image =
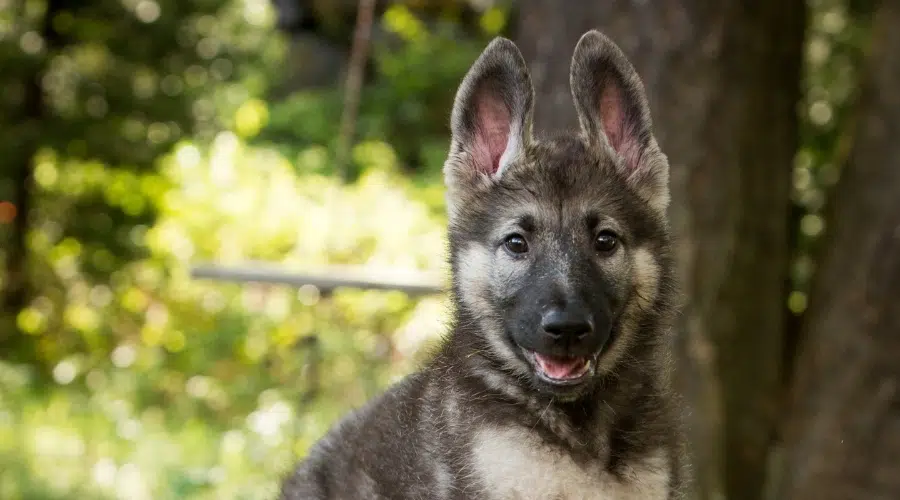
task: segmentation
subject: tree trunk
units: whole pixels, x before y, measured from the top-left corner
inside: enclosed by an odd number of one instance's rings
[[[900,53],[895,49],[900,46],[900,1],[885,0],[876,11],[867,79],[863,87],[854,147],[838,185],[827,217],[827,239],[805,319],[802,344],[792,393],[793,406],[786,433],[785,474],[780,493],[782,499],[854,499],[889,500],[900,498],[900,140]]]
[[[759,499],[762,493],[769,446],[773,436],[779,401],[787,277],[789,262],[789,189],[797,136],[796,104],[800,94],[800,74],[805,23],[805,3],[801,0],[782,0],[701,2],[688,0],[577,2],[522,0],[520,6],[518,42],[532,69],[536,93],[535,128],[574,126],[576,122],[568,85],[569,61],[577,39],[586,30],[596,27],[614,39],[633,62],[646,85],[654,121],[654,132],[671,163],[672,219],[677,239],[682,292],[686,302],[679,326],[677,383],[688,404],[687,423],[696,498]]]
[[[34,198],[33,160],[40,146],[46,112],[42,84],[45,64],[36,64],[33,72],[27,76],[24,82],[25,93],[18,122],[21,128],[20,142],[13,147],[13,154],[7,159],[10,172],[10,180],[14,186],[14,198],[17,214],[13,222],[5,263],[6,281],[0,302],[0,311],[7,316],[6,321],[13,324],[17,313],[29,303],[32,293],[28,270],[28,246],[27,241]],[[49,52],[58,49],[62,39],[53,25],[54,18],[65,6],[65,0],[48,0],[40,27],[40,34],[44,43],[44,50]],[[0,323],[4,327],[0,337],[0,347],[9,353],[10,337],[17,331],[14,327]],[[42,63],[50,59],[47,55],[42,55]]]

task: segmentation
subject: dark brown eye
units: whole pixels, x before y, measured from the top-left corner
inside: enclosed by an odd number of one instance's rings
[[[618,242],[618,238],[616,234],[608,230],[604,230],[599,233],[595,241],[595,248],[598,252],[605,253],[611,253],[617,246]]]
[[[514,254],[525,254],[528,250],[528,245],[525,239],[521,236],[517,234],[513,234],[515,235],[508,236],[504,242],[504,245],[508,251]]]

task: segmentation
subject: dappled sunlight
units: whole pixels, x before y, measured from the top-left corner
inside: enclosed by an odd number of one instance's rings
[[[386,144],[376,142],[357,145],[354,155],[367,172],[355,182],[345,187],[335,178],[313,175],[297,177],[294,169],[307,169],[308,165],[294,164],[273,150],[248,147],[229,132],[217,136],[206,155],[192,144],[180,145],[164,164],[168,180],[180,187],[164,196],[157,225],[146,232],[147,245],[157,254],[170,256],[186,265],[190,261],[242,262],[248,260],[277,260],[289,268],[312,269],[331,265],[346,264],[403,269],[441,270],[445,264],[445,246],[441,206],[415,198],[411,183],[398,174],[394,154]],[[299,161],[319,161],[314,149],[311,154],[297,154]]]
[[[0,498],[39,495],[48,498],[270,498],[280,476],[346,409],[359,405],[416,366],[425,347],[436,340],[445,327],[448,306],[445,295],[414,297],[401,292],[229,283],[192,279],[190,269],[197,264],[233,265],[266,262],[288,271],[343,272],[362,269],[374,279],[402,280],[425,271],[440,280],[446,275],[443,195],[437,175],[447,144],[442,130],[421,117],[426,176],[409,176],[407,161],[382,131],[413,126],[407,120],[379,126],[383,107],[398,101],[424,110],[423,102],[449,100],[449,81],[456,80],[481,41],[467,42],[464,52],[444,34],[433,34],[404,7],[392,8],[384,22],[409,45],[380,62],[398,78],[435,54],[444,54],[441,78],[423,77],[403,93],[386,93],[361,115],[362,137],[349,153],[355,178],[347,184],[333,176],[334,148],[329,137],[331,91],[297,93],[310,108],[288,108],[260,97],[285,45],[270,29],[275,20],[271,4],[263,0],[222,0],[177,21],[175,0],[123,0],[118,8],[129,14],[61,50],[53,50],[36,29],[15,33],[18,49],[35,57],[49,56],[42,81],[49,109],[69,126],[35,151],[33,176],[39,194],[28,241],[37,293],[12,319],[24,336],[33,364],[0,361]],[[164,50],[145,42],[115,43],[114,26],[138,30],[146,37],[171,35]],[[286,123],[294,133],[310,130],[304,139],[271,141],[271,131]],[[0,224],[10,224],[18,217],[16,204],[0,200]],[[59,14],[60,26],[82,26],[68,11]],[[0,13],[0,41],[10,32]],[[447,110],[435,108],[442,121]]]
[[[258,260],[278,262],[287,270],[312,269],[344,264],[379,269],[390,274],[414,269],[443,272],[445,257],[442,205],[418,199],[410,182],[398,173],[394,152],[384,142],[363,142],[354,149],[354,157],[367,172],[350,185],[319,174],[299,177],[294,172],[304,168],[272,149],[248,145],[231,132],[223,132],[207,147],[184,141],[163,159],[160,174],[138,175],[125,171],[107,173],[99,164],[73,162],[63,165],[50,153],[39,159],[36,177],[47,193],[65,189],[83,193],[99,191],[107,203],[133,213],[153,209],[157,214],[156,222],[126,235],[145,244],[151,255],[118,268],[108,284],[91,285],[79,266],[87,250],[76,240],[39,233],[34,247],[45,252],[55,275],[64,280],[65,295],[42,296],[18,315],[19,326],[31,335],[47,339],[57,327],[75,332],[86,343],[106,347],[86,355],[70,355],[52,343],[43,344],[47,356],[58,359],[51,371],[59,386],[88,386],[92,395],[57,392],[58,401],[27,422],[11,412],[19,398],[2,401],[4,428],[18,436],[12,443],[27,444],[32,470],[55,470],[43,478],[59,490],[71,490],[85,474],[85,456],[91,456],[92,488],[130,498],[153,498],[162,476],[174,474],[221,492],[237,491],[249,484],[275,481],[268,468],[289,463],[288,457],[309,445],[346,406],[362,403],[381,387],[412,369],[421,346],[437,338],[444,326],[445,298],[412,299],[399,292],[341,290],[323,300],[316,289],[255,285],[241,286],[191,280],[187,269],[195,262],[237,263]],[[205,419],[204,425],[170,427],[172,412]],[[243,365],[269,366],[269,374],[238,381]],[[189,442],[206,442],[223,435],[221,452],[207,445],[184,456]],[[182,469],[190,463],[220,464],[195,477]],[[320,150],[298,153],[296,161],[322,162]],[[302,340],[315,337],[319,360],[313,361]],[[330,399],[303,397],[310,391],[328,391]],[[27,379],[27,372],[7,366],[11,374]],[[49,452],[49,442],[71,443]],[[310,379],[309,370],[320,372],[323,380]],[[12,430],[33,429],[34,436]]]

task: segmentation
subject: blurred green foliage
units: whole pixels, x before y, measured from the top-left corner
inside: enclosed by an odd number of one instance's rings
[[[142,192],[159,213],[156,221],[137,236],[151,255],[122,266],[103,283],[81,272],[77,263],[88,257],[74,238],[34,247],[55,269],[60,288],[48,288],[19,318],[25,330],[56,362],[52,370],[54,386],[38,385],[29,366],[0,365],[0,465],[0,481],[0,498],[59,496],[138,498],[266,498],[281,472],[347,408],[358,405],[412,367],[421,344],[439,334],[445,305],[440,297],[411,300],[400,292],[339,291],[327,298],[312,289],[191,281],[186,268],[193,260],[238,263],[247,260],[277,260],[287,268],[304,269],[346,263],[403,268],[441,268],[444,251],[442,220],[396,170],[396,158],[388,145],[377,142],[359,143],[354,152],[365,174],[350,186],[321,175],[296,176],[293,164],[272,150],[248,146],[230,132],[223,132],[206,148],[185,140],[163,159],[159,184],[131,185],[128,192]],[[88,163],[60,169],[59,185],[71,185],[94,167]],[[323,150],[314,147],[300,154],[301,169],[323,160]],[[108,176],[106,193],[115,192],[118,178]]]
[[[799,106],[800,120],[800,147],[795,157],[792,195],[794,214],[792,231],[794,254],[791,270],[791,290],[787,299],[789,310],[796,315],[803,314],[808,304],[807,295],[815,269],[815,262],[826,227],[824,214],[828,195],[840,176],[840,170],[849,152],[851,139],[853,103],[858,89],[859,69],[868,41],[868,12],[864,10],[866,2],[839,0],[808,0],[810,16],[805,54],[805,69],[803,81],[803,98]]]
[[[505,28],[507,11],[498,6],[487,10],[481,15],[479,36],[471,36],[449,18],[437,19],[430,28],[411,11],[402,5],[389,6],[380,21],[380,32],[385,34],[374,42],[373,52],[374,74],[365,89],[357,125],[357,139],[376,139],[388,142],[396,152],[405,172],[419,174],[434,184],[447,151],[449,128],[449,116],[455,89],[461,78],[489,40]],[[260,143],[275,144],[289,157],[311,144],[334,147],[337,138],[343,99],[343,87],[297,92],[272,110],[268,124],[257,139]],[[331,163],[325,162],[322,173],[331,173]],[[360,175],[357,167],[351,174]]]
[[[0,128],[4,134],[0,146],[0,198],[28,208],[18,219],[27,218],[31,230],[27,234],[7,224],[0,226],[0,257],[6,269],[17,268],[24,273],[26,301],[38,294],[61,294],[59,269],[43,258],[51,249],[56,257],[69,256],[74,270],[101,280],[134,259],[149,255],[132,236],[155,220],[154,207],[146,196],[167,189],[156,176],[157,159],[183,137],[210,139],[218,128],[229,123],[220,119],[251,96],[264,91],[281,52],[279,40],[272,35],[273,14],[266,0],[103,0],[83,3],[70,0],[0,0]],[[5,313],[0,320],[0,338],[8,358],[49,366],[58,360],[45,348],[9,335],[15,325]],[[65,351],[81,341],[65,334],[54,350]],[[0,278],[3,288],[19,288],[11,272]],[[23,247],[28,249],[26,262],[20,263]]]
[[[264,98],[276,75],[284,41],[273,31],[273,11],[266,0],[109,0],[87,3],[0,0],[0,96],[1,158],[8,162],[20,157],[19,144],[36,144],[33,159],[37,204],[28,241],[34,297],[13,319],[23,333],[15,344],[21,352],[0,354],[0,499],[271,498],[281,475],[336,418],[411,370],[442,331],[447,309],[444,297],[410,298],[399,292],[340,291],[325,297],[317,289],[190,280],[187,267],[194,262],[242,263],[251,260],[274,261],[292,271],[343,264],[427,270],[444,269],[443,191],[437,177],[448,145],[448,115],[457,83],[488,38],[505,29],[508,11],[498,7],[484,11],[475,36],[445,18],[429,26],[410,9],[393,4],[378,21],[385,34],[373,46],[373,74],[363,91],[351,182],[343,184],[331,175],[343,89],[302,90],[277,103]],[[815,242],[820,234],[823,193],[838,175],[842,130],[852,96],[862,26],[839,0],[814,0],[802,115],[803,143],[795,168],[798,249],[790,308],[802,313]],[[46,110],[30,118],[23,100],[32,75],[45,75]],[[52,23],[60,38],[49,41],[40,34],[46,5],[62,7]],[[14,187],[6,169],[0,175],[0,199],[8,199]]]
[[[40,32],[41,2],[30,2],[21,14],[3,9],[2,56],[30,59],[30,67],[0,76],[7,88],[27,84],[29,75],[51,74],[56,65],[68,72],[60,81],[60,94],[47,93],[46,110],[31,118],[43,132],[32,157],[36,202],[27,242],[34,297],[13,318],[21,333],[0,360],[0,498],[270,498],[282,474],[341,413],[360,404],[413,368],[427,344],[440,336],[447,306],[442,296],[413,299],[400,292],[337,291],[328,297],[313,288],[231,284],[191,280],[187,268],[194,262],[241,263],[251,260],[275,261],[287,269],[314,270],[341,263],[401,269],[443,270],[445,250],[442,189],[435,179],[446,150],[446,122],[453,89],[483,42],[454,40],[460,36],[445,26],[430,32],[407,8],[390,8],[381,21],[393,38],[375,46],[376,74],[365,90],[353,160],[355,178],[347,185],[330,176],[334,133],[341,104],[339,90],[303,92],[274,105],[264,99],[284,42],[272,29],[272,7],[260,0],[164,2],[139,0],[70,8],[71,37],[28,53],[28,38]],[[403,154],[416,158],[423,176],[408,176]],[[502,11],[487,12],[488,29],[502,28]],[[12,181],[6,174],[2,199],[8,199]],[[12,119],[2,126],[13,135],[17,124]],[[6,100],[12,111],[23,103]]]

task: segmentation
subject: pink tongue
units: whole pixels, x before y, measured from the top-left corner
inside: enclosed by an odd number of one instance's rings
[[[553,357],[535,353],[535,358],[542,371],[548,376],[555,379],[562,379],[575,378],[582,375],[585,364],[585,359],[580,357],[569,358]]]

